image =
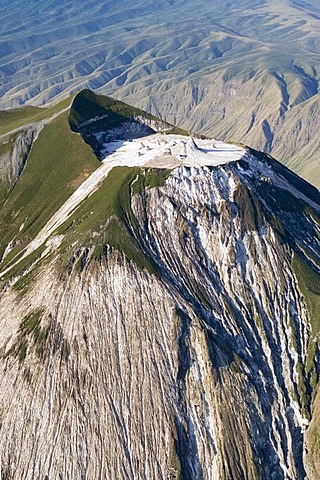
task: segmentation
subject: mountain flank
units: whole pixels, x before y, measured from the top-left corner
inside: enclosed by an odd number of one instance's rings
[[[8,113],[0,154],[1,175],[0,350],[0,437],[1,475],[3,479],[53,478],[120,478],[181,479],[316,480],[319,476],[319,415],[320,207],[320,192],[269,155],[242,145],[231,144],[182,131],[158,118],[116,100],[95,95],[87,90],[53,108]]]

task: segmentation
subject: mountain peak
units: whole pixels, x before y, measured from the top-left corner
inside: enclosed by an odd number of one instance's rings
[[[261,480],[271,479],[302,480],[316,456],[317,418],[313,415],[319,375],[320,241],[320,193],[269,156],[246,147],[175,132],[175,127],[109,98],[103,99],[86,91],[75,98],[70,110],[50,120],[33,140],[22,170],[13,189],[7,188],[1,210],[1,248],[0,343],[1,474],[6,478],[36,478],[128,478],[205,478]],[[14,132],[10,141],[16,146]]]
[[[92,148],[99,159],[101,160],[105,153],[102,146],[116,140],[122,140],[130,138],[137,138],[159,132],[166,133],[174,133],[186,135],[186,132],[144,111],[112,98],[95,94],[89,90],[83,90],[75,97],[70,109],[69,120],[70,126],[72,130],[81,134],[84,139]]]

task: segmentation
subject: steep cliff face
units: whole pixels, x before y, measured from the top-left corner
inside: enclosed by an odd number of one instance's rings
[[[12,188],[18,179],[22,172],[32,145],[32,143],[36,134],[36,129],[31,127],[16,134],[16,136],[10,141],[6,152],[4,152],[0,158],[0,179],[4,182],[6,182],[9,188]]]
[[[140,162],[154,148],[153,162],[168,157],[168,148],[180,164],[164,170],[139,165],[114,168],[87,192],[88,197],[71,206],[56,230],[48,230],[21,261],[18,253],[3,264],[0,306],[0,429],[1,474],[3,479],[37,478],[220,479],[304,479],[316,479],[316,418],[312,415],[319,374],[320,238],[320,194],[271,158],[247,149],[235,149],[240,159],[217,161],[220,148],[198,150],[193,141],[177,154],[177,137],[166,136],[163,151],[158,137],[138,149]],[[114,152],[99,169],[122,159],[119,151]],[[205,166],[210,154],[213,162]]]

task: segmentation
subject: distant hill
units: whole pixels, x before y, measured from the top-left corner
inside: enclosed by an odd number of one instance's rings
[[[0,51],[0,108],[7,108],[24,104],[41,105],[57,101],[85,87],[124,100],[187,130],[191,130],[219,138],[244,142],[258,149],[270,152],[316,186],[320,186],[318,119],[319,115],[319,29],[320,9],[318,1],[284,0],[210,1],[177,0],[154,2],[150,0],[139,0],[132,5],[122,0],[115,2],[95,0],[88,2],[63,2],[56,0],[44,0],[40,6],[35,0],[7,2],[1,2]]]

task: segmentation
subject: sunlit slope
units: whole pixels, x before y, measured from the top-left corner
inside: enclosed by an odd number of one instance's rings
[[[31,124],[30,110],[20,109],[20,116],[12,123],[13,114],[8,112],[9,123],[11,128],[13,124],[21,124],[23,117],[26,122],[24,126],[20,126],[15,132],[2,137],[0,148],[0,226],[3,233],[0,243],[0,257],[5,253],[6,261],[15,256],[35,235],[48,220],[53,213],[59,208],[79,185],[100,165],[90,147],[84,143],[81,137],[71,131],[69,124],[69,108],[65,107],[67,102],[63,102],[50,109],[41,109],[41,121],[34,121],[39,115],[39,110],[34,110]],[[67,103],[70,107],[71,98]]]

